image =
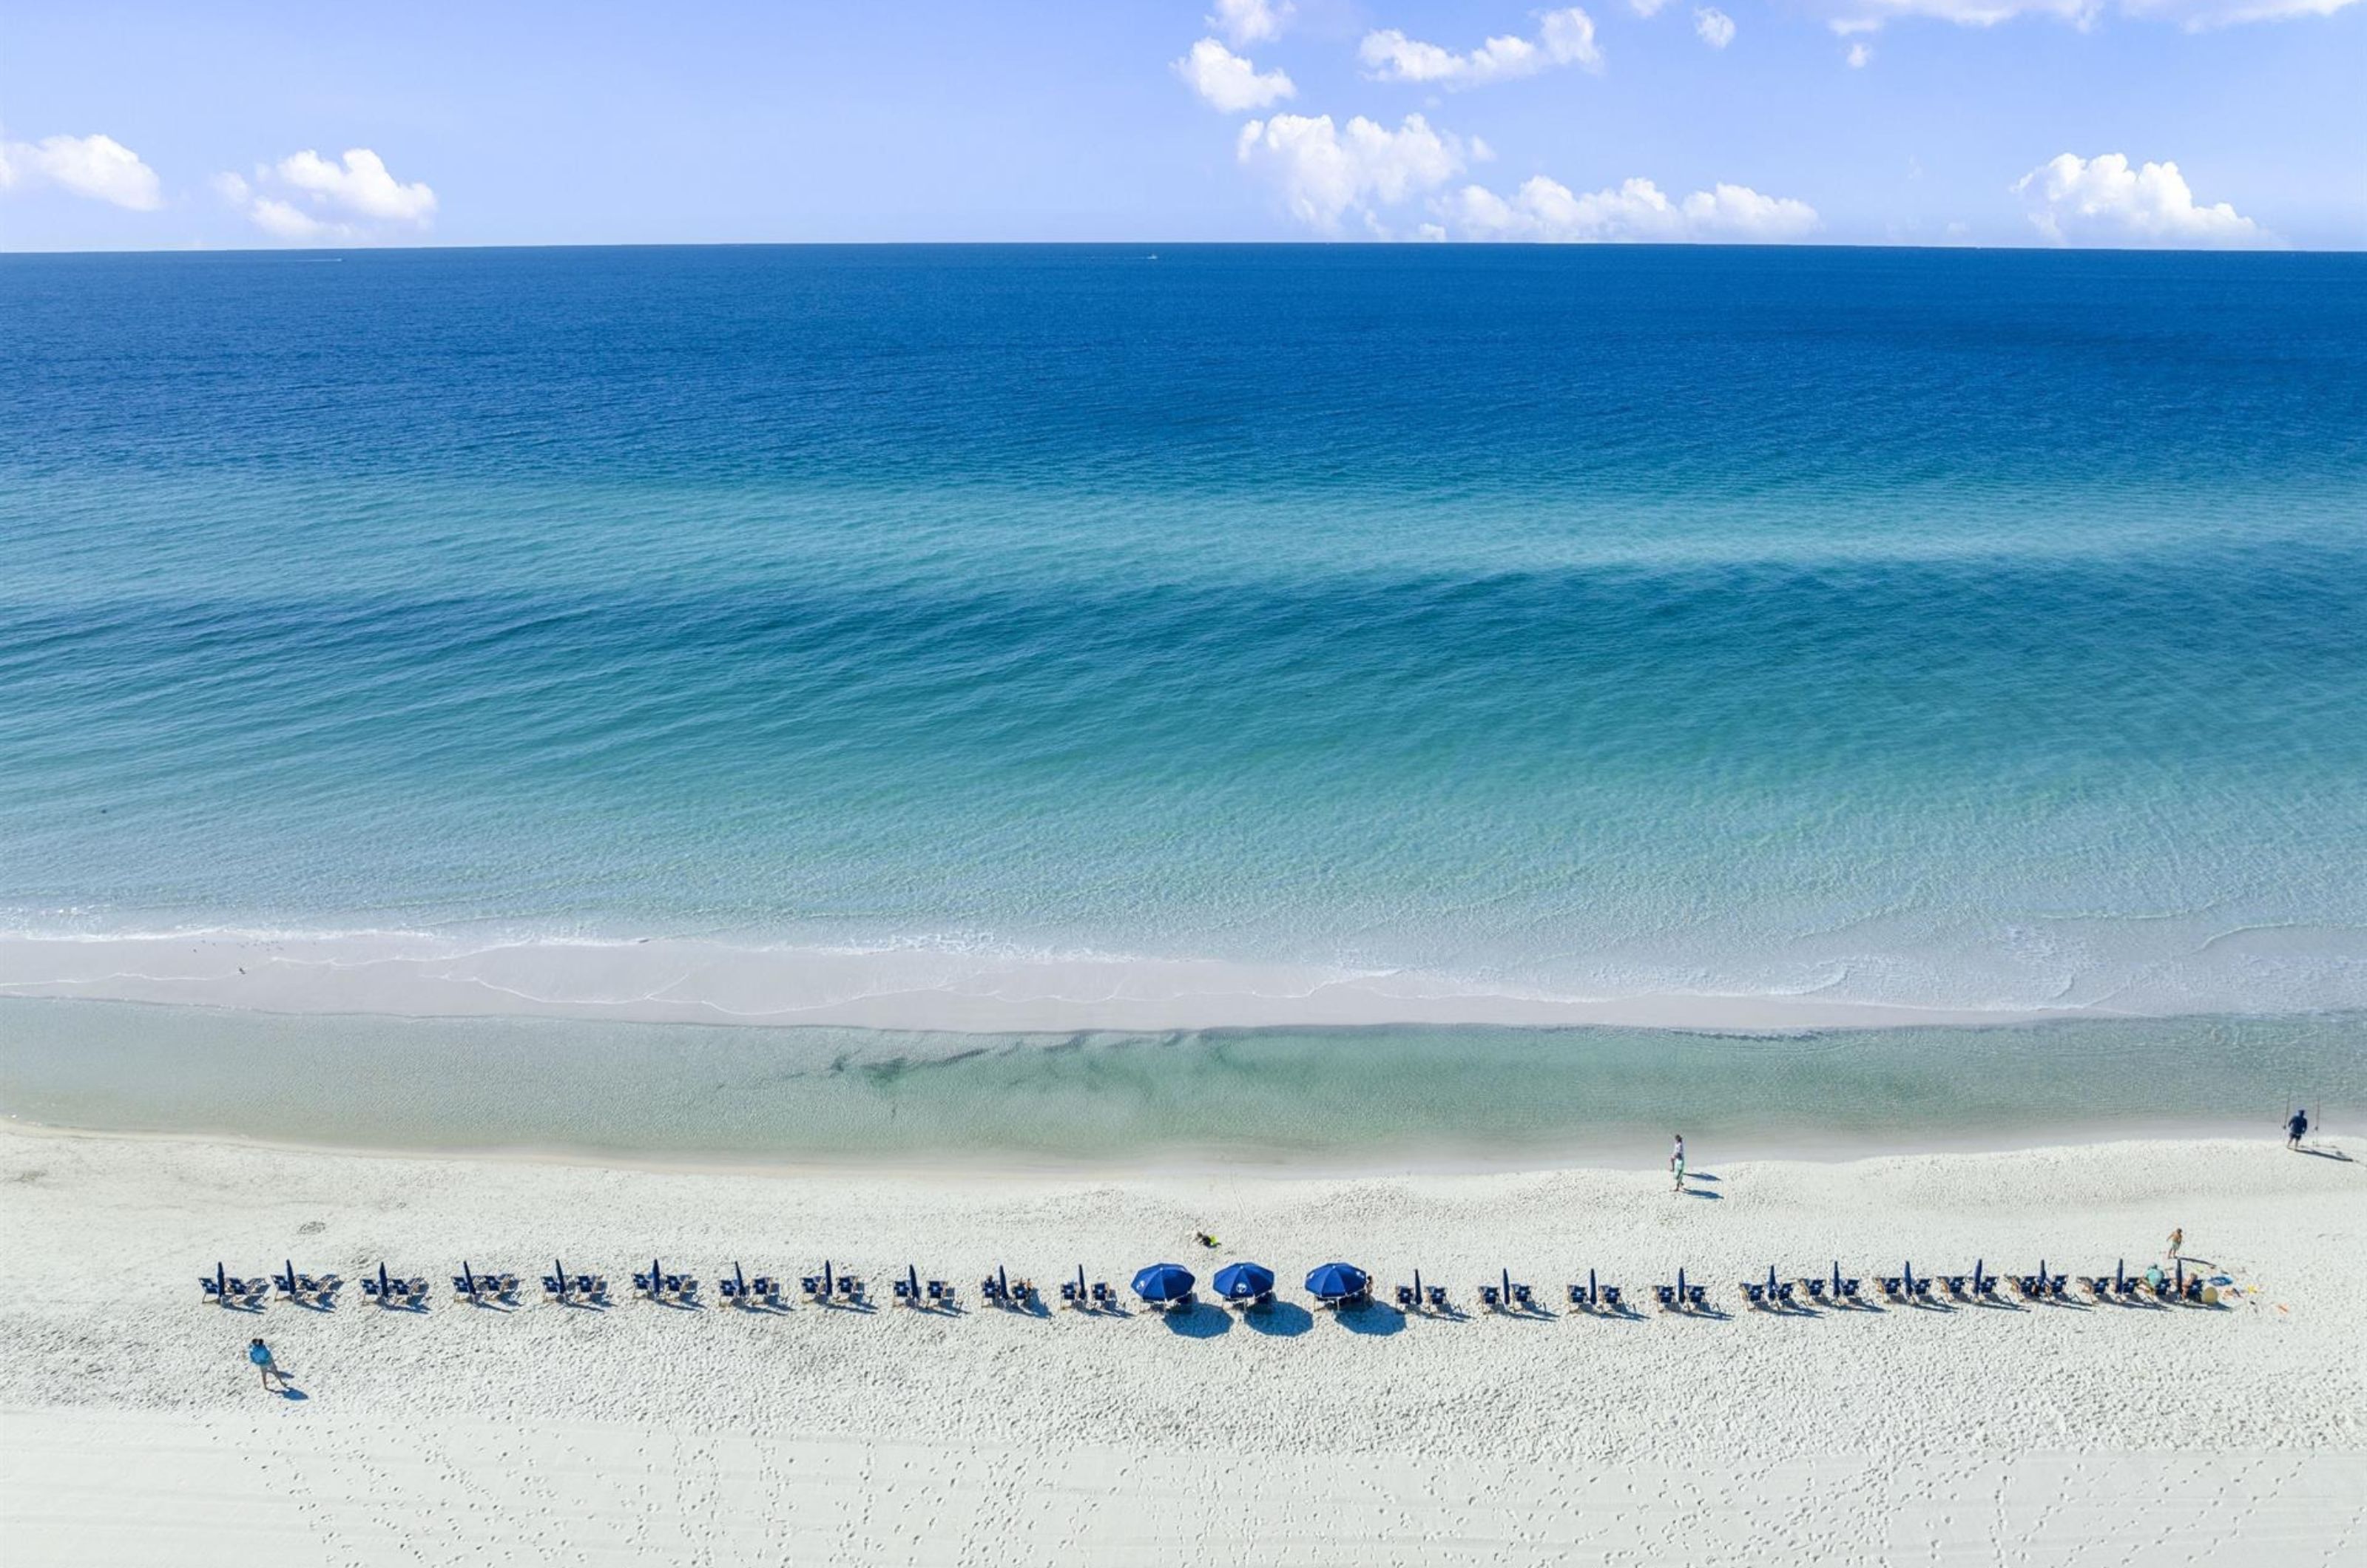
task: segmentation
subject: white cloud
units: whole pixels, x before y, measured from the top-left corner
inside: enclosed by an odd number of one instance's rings
[[[1266,0],[1216,0],[1215,12],[1206,18],[1208,25],[1223,33],[1237,47],[1276,39],[1294,14],[1295,6],[1287,0],[1276,6]]]
[[[1233,53],[1215,38],[1206,38],[1194,44],[1187,55],[1172,62],[1172,69],[1206,103],[1229,114],[1262,109],[1296,95],[1295,85],[1285,73],[1278,69],[1261,74],[1251,61]]]
[[[344,153],[342,164],[323,158],[311,149],[281,160],[275,171],[280,180],[321,202],[364,218],[426,225],[437,200],[430,187],[423,183],[402,185],[393,178],[380,156],[369,149],[352,149]]]
[[[278,239],[351,238],[357,234],[352,226],[329,222],[313,217],[280,197],[256,197],[248,209],[248,215],[257,227]]]
[[[1475,184],[1440,203],[1443,213],[1471,238],[1563,242],[1773,243],[1801,240],[1819,227],[1818,215],[1806,202],[1763,196],[1747,187],[1724,183],[1673,202],[1648,179],[1631,178],[1616,187],[1581,195],[1542,175],[1526,181],[1509,199]]]
[[[239,209],[263,231],[278,239],[362,241],[384,237],[391,229],[428,229],[437,204],[434,191],[425,183],[399,183],[375,151],[353,148],[334,162],[309,149],[255,169],[253,182],[234,173],[217,174],[210,184],[224,201]]]
[[[1863,69],[1870,63],[1874,52],[1871,47],[1863,41],[1851,43],[1845,53],[1845,62],[1851,69]]]
[[[2123,153],[2103,154],[2089,161],[2066,152],[2023,176],[2011,188],[2026,201],[2032,221],[2043,235],[2056,243],[2209,248],[2255,248],[2276,245],[2275,238],[2225,202],[2200,207],[2175,163],[2148,163],[2134,168]]]
[[[1721,10],[1712,7],[1695,11],[1695,30],[1700,39],[1713,49],[1723,50],[1731,42],[1736,34],[1736,25],[1731,17]]]
[[[164,206],[158,175],[135,152],[103,133],[83,137],[52,135],[35,142],[0,142],[0,189],[46,182],[75,195],[136,211],[154,210]]]
[[[1543,14],[1536,40],[1509,35],[1487,39],[1478,49],[1464,54],[1410,38],[1397,28],[1371,32],[1363,39],[1358,54],[1368,76],[1379,81],[1428,84],[1457,88],[1533,75],[1555,67],[1573,64],[1600,71],[1603,60],[1591,17],[1580,7],[1569,7]]]
[[[1421,114],[1410,114],[1395,131],[1360,116],[1337,128],[1331,117],[1280,115],[1244,125],[1236,142],[1239,161],[1275,181],[1292,215],[1312,227],[1330,233],[1352,210],[1370,223],[1374,209],[1444,185],[1466,167],[1467,152],[1459,138],[1434,130]]]
[[[1965,26],[1988,27],[2025,17],[2050,17],[2084,29],[2093,27],[2109,10],[2130,18],[2166,22],[2193,32],[2237,24],[2330,16],[2358,0],[2118,0],[2115,6],[2105,0],[1811,0],[1835,30],[1845,34],[1876,30],[1889,21],[1913,17],[1939,19]]]
[[[1667,0],[1629,0],[1631,7],[1637,16],[1648,18],[1657,13]]]

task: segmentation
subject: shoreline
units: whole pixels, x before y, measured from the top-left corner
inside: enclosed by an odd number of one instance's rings
[[[2341,1130],[2367,1123],[2367,1018],[2057,1022],[2009,1028],[1738,1036],[1600,1029],[1360,1029],[982,1036],[821,1029],[732,1029],[535,1019],[432,1020],[254,1013],[145,1004],[0,998],[0,1113],[24,1124],[219,1139],[299,1149],[507,1155],[674,1168],[1026,1168],[1049,1172],[1264,1170],[1280,1175],[1617,1166],[1655,1162],[1673,1130],[1725,1156],[1840,1160],[1871,1155],[2021,1148],[2135,1136],[2267,1135],[2282,1125],[2297,1093],[2315,1120]]]
[[[203,927],[185,931],[0,934],[0,998],[103,1000],[299,1015],[414,1018],[535,1018],[733,1027],[842,1027],[911,1032],[1022,1033],[1327,1027],[1637,1028],[1675,1032],[1769,1033],[1912,1027],[1983,1028],[2072,1020],[2128,1020],[2227,1013],[2262,1015],[2257,1007],[2214,1008],[2191,989],[2097,997],[2073,1002],[1982,994],[2004,982],[1960,973],[1950,982],[1966,995],[1929,999],[1850,993],[1851,965],[1824,959],[1776,979],[1781,964],[1768,965],[1755,988],[1718,990],[1601,977],[1588,993],[1482,981],[1409,968],[1130,954],[920,941],[877,947],[677,938],[470,938],[414,931],[261,931]]]
[[[2337,1138],[2332,1160],[2290,1155],[2275,1143],[2161,1142],[1807,1164],[1719,1161],[1696,1196],[1672,1193],[1662,1172],[1589,1170],[1271,1181],[1245,1176],[944,1179],[934,1171],[740,1175],[336,1155],[0,1130],[0,1174],[14,1250],[40,1262],[42,1289],[0,1295],[0,1513],[28,1560],[113,1563],[245,1562],[268,1540],[323,1562],[531,1549],[554,1560],[640,1561],[762,1541],[798,1561],[969,1562],[980,1539],[1029,1556],[1191,1540],[1216,1560],[1323,1565],[1351,1539],[1381,1563],[1706,1561],[1712,1552],[1856,1540],[1869,1560],[2124,1558],[2133,1531],[2196,1550],[2276,1539],[2285,1562],[2338,1562],[2367,1529],[2367,1379],[2356,1349],[2367,1238],[2367,1144]],[[1735,1286],[1776,1263],[1789,1279],[1840,1260],[1867,1279],[1908,1257],[1917,1270],[2142,1268],[2170,1227],[2237,1287],[2220,1308],[2073,1303],[1754,1313]],[[975,1282],[1000,1264],[1051,1288],[1079,1265],[1123,1289],[1133,1268],[1172,1257],[1206,1280],[1217,1263],[1255,1258],[1283,1277],[1267,1316],[1021,1314],[984,1306]],[[907,1264],[957,1286],[959,1312],[674,1309],[631,1298],[628,1275],[652,1253],[699,1278],[854,1267],[881,1299]],[[382,1312],[350,1287],[332,1311],[228,1312],[199,1301],[198,1275],[278,1266],[359,1280],[379,1260],[432,1281],[426,1312]],[[1386,1295],[1415,1269],[1452,1291],[1459,1320],[1311,1312],[1299,1275],[1331,1257],[1362,1264]],[[606,1311],[546,1304],[532,1287],[553,1256],[613,1280]],[[516,1311],[468,1307],[447,1287],[460,1261],[524,1277]],[[1625,1320],[1570,1314],[1561,1287],[1595,1267],[1645,1310]],[[1648,1287],[1682,1266],[1711,1289],[1711,1316],[1656,1313]],[[1502,1269],[1535,1286],[1550,1316],[1489,1314],[1475,1292]],[[262,1335],[305,1397],[262,1393],[242,1355]]]
[[[145,1129],[51,1123],[0,1111],[0,1137],[185,1145],[303,1156],[472,1164],[764,1179],[888,1177],[929,1179],[1050,1181],[1236,1179],[1282,1184],[1369,1179],[1519,1176],[1568,1172],[1627,1173],[1665,1169],[1665,1148],[1614,1152],[1600,1146],[1528,1147],[1492,1154],[1475,1148],[1399,1149],[1363,1161],[1315,1151],[1233,1149],[1165,1150],[1143,1159],[1045,1156],[1029,1152],[928,1156],[907,1154],[761,1156],[570,1145],[384,1145],[310,1142],[208,1129]],[[1838,1137],[1770,1142],[1716,1140],[1716,1155],[1722,1162],[1834,1167],[1922,1156],[2004,1156],[2131,1144],[2244,1144],[2278,1141],[2282,1134],[2230,1121],[2164,1122],[1959,1132],[1940,1136],[1844,1145]]]

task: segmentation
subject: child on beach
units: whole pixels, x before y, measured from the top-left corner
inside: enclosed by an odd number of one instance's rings
[[[252,1339],[247,1358],[259,1371],[262,1387],[266,1393],[271,1390],[273,1380],[277,1379],[283,1392],[290,1386],[289,1375],[277,1367],[272,1353],[261,1337]]]

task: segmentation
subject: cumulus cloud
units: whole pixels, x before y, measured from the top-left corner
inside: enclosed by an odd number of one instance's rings
[[[1274,181],[1292,215],[1319,231],[1336,231],[1343,217],[1354,213],[1370,227],[1378,221],[1374,209],[1441,186],[1465,170],[1470,152],[1458,137],[1433,130],[1421,114],[1411,114],[1395,130],[1359,116],[1338,128],[1330,116],[1279,115],[1244,125],[1236,142],[1239,161]]]
[[[1295,6],[1287,0],[1276,5],[1265,0],[1216,0],[1214,12],[1206,18],[1207,24],[1224,34],[1237,48],[1278,38],[1295,13]]]
[[[1731,42],[1736,34],[1736,25],[1731,17],[1721,10],[1712,7],[1695,11],[1695,32],[1712,49],[1723,50]]]
[[[328,239],[356,241],[381,237],[392,231],[428,229],[437,204],[435,193],[426,184],[398,182],[379,155],[370,149],[351,149],[334,162],[310,149],[256,168],[254,182],[231,172],[216,175],[212,183],[217,193],[268,235],[288,240]]]
[[[2011,187],[2028,205],[2031,221],[2053,243],[2206,248],[2257,248],[2277,244],[2275,238],[2225,202],[2201,207],[2174,162],[2147,163],[2135,168],[2124,154],[2114,153],[2086,159],[2066,152],[2032,171]]]
[[[327,205],[366,218],[425,225],[436,206],[436,196],[425,183],[403,185],[396,181],[379,154],[368,149],[347,150],[341,164],[324,159],[310,149],[283,159],[275,170],[279,179]]]
[[[1873,31],[1893,20],[1913,17],[1938,19],[1966,26],[1988,27],[2025,17],[2051,17],[2084,29],[2095,26],[2109,11],[2127,17],[2165,22],[2192,32],[2241,24],[2332,15],[2358,0],[2117,0],[2116,4],[2104,0],[1811,0],[1835,30],[1845,33]]]
[[[1534,75],[1549,69],[1573,64],[1598,71],[1603,63],[1592,20],[1583,9],[1569,7],[1543,14],[1535,40],[1510,35],[1488,39],[1477,49],[1464,54],[1412,39],[1394,28],[1371,32],[1362,41],[1358,56],[1368,76],[1379,81],[1436,85],[1454,89]]]
[[[155,210],[164,205],[158,175],[135,152],[103,133],[83,137],[51,135],[35,142],[0,141],[0,190],[47,184],[78,196],[133,210]]]
[[[1764,196],[1748,187],[1723,183],[1673,201],[1647,178],[1630,178],[1618,186],[1581,195],[1542,175],[1529,179],[1509,198],[1477,185],[1466,186],[1441,204],[1444,214],[1465,233],[1475,239],[1562,242],[1774,243],[1801,240],[1819,227],[1818,214],[1805,202]]]
[[[1217,39],[1206,38],[1196,42],[1185,56],[1172,62],[1172,69],[1204,101],[1222,112],[1238,113],[1261,109],[1295,96],[1297,89],[1287,74],[1279,69],[1260,73],[1251,61],[1231,52]]]

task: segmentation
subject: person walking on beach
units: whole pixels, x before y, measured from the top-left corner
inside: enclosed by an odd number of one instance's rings
[[[2289,1149],[2299,1149],[2302,1139],[2308,1130],[2309,1122],[2305,1110],[2297,1106],[2287,1123]]]
[[[2182,1227],[2174,1227],[2169,1236],[2166,1257],[2168,1260],[2176,1261],[2180,1255],[2183,1237]]]
[[[1683,1189],[1685,1165],[1683,1136],[1680,1134],[1675,1135],[1670,1161],[1675,1190],[1682,1192]]]
[[[276,1365],[272,1353],[261,1337],[255,1337],[251,1342],[248,1353],[249,1361],[258,1369],[263,1389],[266,1392],[271,1391],[273,1380],[277,1379],[283,1391],[290,1387],[289,1375]]]

